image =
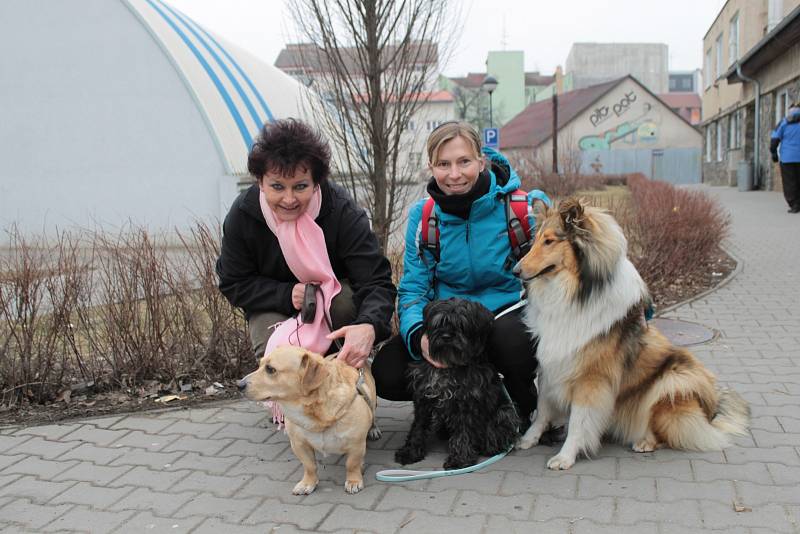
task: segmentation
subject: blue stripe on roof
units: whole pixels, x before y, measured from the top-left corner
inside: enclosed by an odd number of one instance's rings
[[[270,122],[274,121],[274,118],[267,104],[259,91],[248,76],[235,60],[220,43],[201,26],[197,25],[190,17],[185,17],[190,21],[214,43],[225,56],[244,79],[247,84],[258,100],[267,117]]]
[[[157,12],[178,35],[192,52],[214,84],[221,96],[236,123],[248,151],[251,147],[252,143],[252,138],[245,125],[243,120],[229,94],[213,70],[197,48],[192,43],[190,40],[164,12],[156,6],[153,0],[146,0],[149,5]]]
[[[185,28],[197,39],[217,63],[233,86],[248,111],[257,131],[263,123],[262,119],[258,114],[249,97],[245,92],[237,79],[225,63],[202,36],[197,32],[193,26],[198,26],[193,21],[167,4],[160,0],[154,0],[158,2],[182,23]],[[193,23],[190,26],[189,22]]]

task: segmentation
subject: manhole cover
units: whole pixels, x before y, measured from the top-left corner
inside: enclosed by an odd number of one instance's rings
[[[678,346],[688,346],[709,342],[714,336],[714,331],[699,324],[672,319],[658,318],[650,320],[650,324],[656,327],[669,341]]]

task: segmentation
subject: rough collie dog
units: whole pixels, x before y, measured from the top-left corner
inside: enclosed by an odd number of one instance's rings
[[[440,367],[424,361],[411,367],[408,372],[414,400],[414,419],[404,446],[396,452],[395,460],[404,465],[422,460],[426,454],[427,436],[430,430],[448,439],[448,455],[444,463],[444,469],[460,468],[476,464],[479,455],[490,456],[507,450],[518,438],[519,421],[515,408],[504,392],[500,377],[488,360],[488,344],[494,318],[492,312],[479,303],[461,299],[453,298],[432,302],[425,306],[423,314],[423,328],[428,337],[430,359]]]
[[[514,268],[524,281],[529,299],[525,322],[533,335],[539,336],[538,350],[540,390],[536,418],[517,446],[526,449],[536,444],[552,422],[562,422],[568,414],[567,437],[560,451],[546,463],[550,469],[569,469],[579,453],[592,454],[598,450],[603,435],[607,432],[622,443],[631,443],[634,451],[647,452],[662,447],[696,450],[718,450],[729,445],[729,434],[745,434],[749,420],[749,407],[737,393],[717,387],[714,375],[688,351],[674,346],[654,328],[646,324],[643,313],[650,300],[646,285],[626,255],[627,243],[619,225],[608,213],[568,198],[557,207],[538,213],[537,235],[532,249]]]

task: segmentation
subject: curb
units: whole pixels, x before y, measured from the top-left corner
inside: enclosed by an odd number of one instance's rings
[[[50,425],[73,424],[77,421],[84,422],[89,422],[93,420],[117,417],[123,418],[134,415],[140,415],[144,417],[163,413],[201,408],[212,408],[240,402],[247,399],[242,398],[235,399],[228,399],[212,400],[199,403],[166,407],[153,409],[135,410],[106,414],[100,414],[89,416],[81,416],[63,419],[56,421],[44,421],[28,424],[0,425],[0,434],[18,429],[31,428]]]
[[[727,248],[721,245],[720,248],[727,254],[736,261],[736,266],[732,272],[729,275],[714,286],[684,301],[673,304],[662,310],[658,311],[655,315],[657,317],[661,317],[665,314],[669,313],[679,308],[701,299],[725,286],[737,276],[741,271],[743,267],[743,261],[734,254]]]

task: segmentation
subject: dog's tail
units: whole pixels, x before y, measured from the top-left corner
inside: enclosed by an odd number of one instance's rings
[[[660,430],[666,438],[667,444],[673,448],[706,451],[723,449],[730,445],[730,436],[735,435],[745,435],[749,424],[749,408],[745,400],[734,391],[727,388],[720,388],[716,393],[716,408],[710,416],[694,402],[676,403],[671,411],[672,414],[661,419],[661,426]]]
[[[746,401],[734,390],[727,388],[720,388],[718,405],[716,413],[711,421],[711,425],[723,433],[731,435],[746,435],[750,419],[750,408]]]

